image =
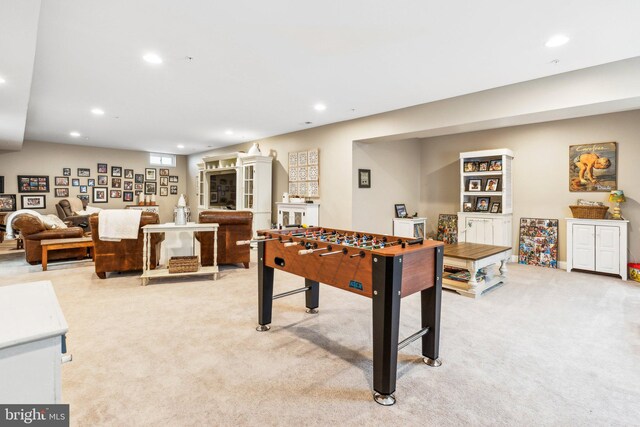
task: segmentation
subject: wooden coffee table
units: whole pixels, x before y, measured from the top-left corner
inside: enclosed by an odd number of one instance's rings
[[[484,292],[505,282],[507,273],[507,263],[510,259],[512,247],[498,246],[464,242],[466,243],[447,244],[444,248],[444,265],[461,268],[468,270],[470,274],[470,280],[467,282],[461,282],[450,279],[443,278],[443,288],[451,289],[463,295],[475,298],[479,297]],[[479,270],[484,270],[487,274],[486,280],[479,281],[475,278]],[[492,271],[491,267],[499,263],[500,265],[498,271]]]
[[[49,239],[41,240],[42,256],[42,270],[47,271],[48,251],[66,249],[87,248],[91,248],[92,260],[94,254],[93,250],[94,244],[91,237],[81,237],[77,238]]]

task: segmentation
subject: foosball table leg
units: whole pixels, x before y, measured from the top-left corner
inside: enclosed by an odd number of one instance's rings
[[[319,282],[308,279],[305,279],[305,287],[309,288],[305,293],[305,298],[306,312],[310,314],[314,314],[318,313],[319,299]]]
[[[438,367],[442,365],[439,359],[439,348],[440,326],[442,287],[443,259],[443,247],[438,247],[435,251],[435,269],[434,286],[421,291],[421,312],[422,328],[429,327],[429,332],[422,337],[422,353],[424,357],[424,363],[432,367]]]
[[[374,256],[372,273],[373,283],[372,309],[373,315],[373,378],[374,400],[378,403],[386,406],[393,405],[396,400],[394,394],[396,386],[398,343],[402,273],[402,256],[390,257]]]
[[[258,306],[258,322],[259,324],[256,329],[258,331],[268,331],[270,328],[269,324],[271,323],[272,319],[273,289],[274,273],[274,268],[265,266],[264,254],[265,242],[258,242],[258,283],[259,297]]]

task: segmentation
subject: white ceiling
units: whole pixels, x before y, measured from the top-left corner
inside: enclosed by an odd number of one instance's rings
[[[445,1],[431,0],[380,1],[364,0],[309,2],[297,0],[246,1],[168,0],[59,0],[42,2],[25,139],[186,154],[382,112],[628,58],[640,55],[640,0],[526,0]],[[572,38],[567,45],[553,49],[544,46],[547,38],[561,32]],[[154,66],[142,61],[142,54],[153,51],[165,59],[163,64]],[[95,117],[89,112],[94,106],[106,110],[105,116]],[[319,101],[327,105],[325,112],[316,112],[312,106]],[[80,131],[82,138],[70,138],[69,131]]]

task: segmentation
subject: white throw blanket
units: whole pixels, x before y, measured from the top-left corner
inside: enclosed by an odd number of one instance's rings
[[[122,239],[137,239],[142,210],[126,209],[107,209],[99,212],[99,227],[98,231],[100,240],[105,241],[119,241]]]
[[[22,209],[11,213],[6,219],[6,239],[13,239],[16,237],[13,233],[12,222],[15,217],[20,214],[26,214],[40,218],[41,214],[33,210],[26,209]]]

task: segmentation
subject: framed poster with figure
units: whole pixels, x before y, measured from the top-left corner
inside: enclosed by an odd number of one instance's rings
[[[573,145],[569,147],[569,190],[572,192],[609,192],[612,190],[617,190],[617,146],[616,142],[606,142],[582,145]]]

